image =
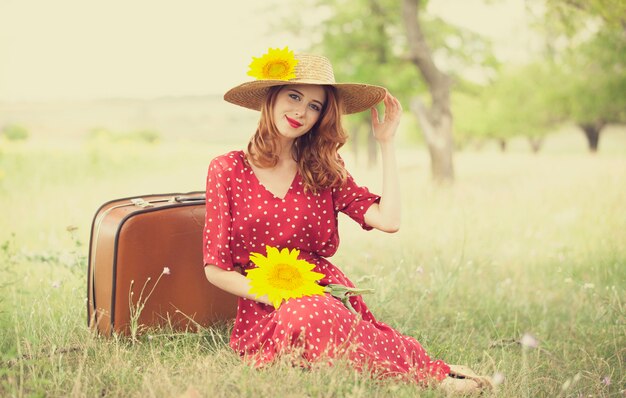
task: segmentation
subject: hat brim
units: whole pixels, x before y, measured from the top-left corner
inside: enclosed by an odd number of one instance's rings
[[[387,91],[384,87],[366,84],[350,83],[323,83],[316,80],[295,79],[291,80],[259,80],[247,82],[239,85],[231,89],[225,93],[224,99],[229,102],[247,108],[260,111],[270,88],[275,86],[304,84],[315,85],[327,85],[335,87],[342,101],[344,114],[351,114],[361,112],[374,106],[384,99]]]

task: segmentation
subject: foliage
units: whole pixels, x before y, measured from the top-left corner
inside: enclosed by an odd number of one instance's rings
[[[407,41],[401,13],[401,3],[396,0],[312,0],[305,6],[298,1],[298,12],[290,13],[289,18],[284,21],[282,28],[290,30],[294,34],[311,36],[317,38],[309,51],[326,55],[332,61],[336,79],[340,81],[366,82],[386,87],[404,104],[406,109],[411,98],[427,92],[427,88],[415,66],[408,59]],[[467,85],[461,73],[467,66],[493,69],[497,63],[492,53],[490,43],[475,33],[449,24],[443,20],[427,15],[427,2],[423,2],[422,6],[425,10],[421,20],[428,43],[445,72],[452,76],[458,90],[463,90]],[[314,25],[307,25],[306,17],[308,13],[304,11],[307,7],[327,10],[327,17],[322,21],[315,21]],[[366,112],[349,118],[351,123],[368,123],[370,118]]]
[[[599,122],[606,123],[626,123],[626,34],[620,31],[602,30],[591,39],[568,51],[563,58],[558,76],[559,82],[558,95],[563,99],[563,115],[579,124]]]
[[[546,12],[542,22],[547,34],[546,40],[550,43],[561,43],[559,49],[553,44],[549,53],[550,60],[559,66],[554,78],[558,87],[557,94],[561,101],[561,116],[582,125],[591,124],[622,123],[626,122],[626,3],[619,0],[545,0]]]
[[[495,136],[490,129],[486,106],[487,99],[484,96],[472,95],[464,93],[452,93],[451,104],[452,110],[455,117],[454,121],[455,127],[454,136],[455,134],[455,144],[461,148],[473,141],[483,141],[492,138]],[[495,129],[494,132],[501,132],[502,130]]]
[[[560,110],[560,103],[556,92],[559,87],[554,78],[556,72],[554,66],[545,62],[536,62],[524,66],[503,68],[494,82],[487,86],[476,90],[474,95],[457,94],[453,96],[453,109],[456,116],[456,133],[463,141],[472,138],[481,140],[488,139],[506,140],[516,136],[523,136],[531,138],[536,138],[544,136],[559,122],[563,119]]]
[[[626,3],[622,0],[544,0],[547,7],[547,15],[553,22],[556,20],[561,22],[564,28],[569,35],[574,35],[580,28],[579,22],[587,17],[592,17],[601,19],[611,30],[626,30]]]
[[[5,137],[8,141],[23,141],[27,139],[29,135],[28,130],[23,126],[16,124],[7,124],[2,128],[1,135]]]
[[[624,5],[615,8],[612,0],[576,1],[545,0],[547,9],[539,26],[546,38],[546,50],[542,56],[523,66],[502,68],[493,82],[470,97],[457,95],[453,97],[457,133],[465,142],[471,138],[485,139],[492,138],[503,140],[519,135],[535,138],[543,137],[561,122],[572,121],[580,125],[588,124],[602,126],[608,123],[626,123],[626,31],[623,24],[626,16]]]

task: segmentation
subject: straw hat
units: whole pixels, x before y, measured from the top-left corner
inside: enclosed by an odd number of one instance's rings
[[[357,113],[369,109],[384,99],[386,95],[386,89],[379,86],[354,83],[336,83],[331,63],[326,57],[312,54],[295,54],[294,57],[297,62],[295,66],[295,78],[279,80],[261,79],[244,83],[229,90],[224,96],[225,100],[237,105],[259,111],[265,100],[270,87],[283,85],[294,84],[329,85],[335,87],[342,101],[345,114]]]

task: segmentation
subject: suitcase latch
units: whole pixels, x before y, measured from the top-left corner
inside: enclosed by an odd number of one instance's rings
[[[153,207],[154,205],[149,202],[148,202],[141,198],[135,198],[131,199],[131,201],[134,205],[142,208]]]

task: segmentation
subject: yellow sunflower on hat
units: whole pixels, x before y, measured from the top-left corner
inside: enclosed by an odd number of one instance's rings
[[[247,74],[258,79],[271,80],[288,80],[296,78],[295,68],[298,63],[292,51],[286,47],[282,49],[276,48],[269,48],[267,53],[258,58],[253,56],[253,60],[249,65],[250,69]]]
[[[267,256],[257,253],[251,253],[250,259],[257,267],[247,271],[246,277],[251,280],[249,293],[256,294],[257,298],[266,294],[274,307],[279,308],[283,301],[292,298],[324,294],[324,287],[316,283],[326,275],[312,271],[316,265],[297,258],[300,252],[297,248],[290,251],[286,248],[279,251],[276,247],[266,246]]]

